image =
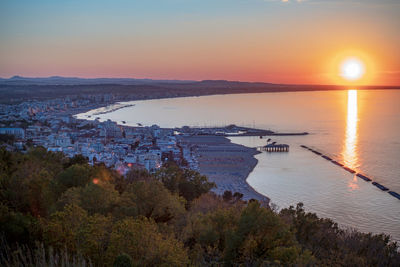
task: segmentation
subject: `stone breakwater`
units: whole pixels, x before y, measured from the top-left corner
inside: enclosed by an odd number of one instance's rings
[[[232,143],[229,139],[221,136],[188,136],[183,139],[192,145],[192,152],[198,164],[198,171],[202,174],[208,177],[210,181],[214,182],[218,186],[214,190],[215,193],[222,195],[225,191],[238,192],[243,194],[243,200],[255,199],[268,203],[270,199],[255,191],[246,181],[247,178],[257,164],[257,159],[253,156],[259,153],[255,148],[250,148],[240,145]]]

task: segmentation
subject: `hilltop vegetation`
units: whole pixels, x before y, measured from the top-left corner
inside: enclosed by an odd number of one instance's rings
[[[5,266],[167,266],[381,266],[400,266],[400,258],[396,244],[390,242],[388,236],[367,234],[342,230],[332,220],[319,218],[314,214],[305,212],[301,204],[276,212],[256,201],[243,202],[239,193],[226,192],[222,197],[209,192],[215,184],[207,182],[207,178],[194,171],[181,169],[172,163],[167,164],[157,173],[153,175],[141,170],[133,170],[124,177],[103,165],[90,166],[81,155],[70,159],[59,153],[51,153],[42,148],[33,148],[26,154],[15,153],[0,149],[0,230],[2,237],[0,253],[0,265]]]

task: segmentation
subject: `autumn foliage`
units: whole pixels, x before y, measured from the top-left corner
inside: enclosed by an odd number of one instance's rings
[[[51,153],[42,148],[34,148],[25,154],[13,153],[0,148],[0,266],[7,266],[118,266],[358,266],[400,266],[400,257],[397,244],[390,242],[389,236],[367,234],[342,229],[331,220],[318,218],[315,214],[305,212],[302,204],[276,212],[255,200],[245,202],[240,193],[227,192],[221,197],[209,191],[216,185],[195,171],[184,169],[170,163],[154,175],[141,170],[133,170],[124,177],[103,165],[91,166],[80,156],[70,159],[59,153]]]

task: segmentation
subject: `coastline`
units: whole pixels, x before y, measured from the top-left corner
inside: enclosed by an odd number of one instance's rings
[[[270,198],[259,193],[247,183],[247,178],[259,162],[254,156],[261,153],[254,148],[249,147],[233,143],[226,136],[206,135],[192,135],[190,136],[179,136],[180,141],[193,148],[198,165],[198,171],[203,175],[207,176],[208,180],[215,183],[217,187],[212,190],[215,194],[222,195],[226,191],[237,192],[243,194],[243,200],[255,199],[267,205],[270,203]],[[131,101],[125,102],[116,102],[107,106],[101,105],[97,107],[93,107],[82,109],[77,113],[71,113],[72,116],[77,117],[77,115],[91,111],[95,111],[92,115],[87,115],[81,120],[92,120],[95,114],[100,114],[96,110],[110,107],[110,109],[100,113],[103,114],[115,111],[112,105],[120,105],[117,109],[132,106]],[[270,132],[266,135],[274,135],[279,133]],[[134,127],[127,125],[117,123],[125,127]]]
[[[242,145],[232,143],[228,138],[220,136],[181,136],[182,142],[189,144],[193,147],[192,152],[197,160],[198,170],[201,174],[207,176],[210,181],[214,182],[218,186],[213,191],[217,194],[221,195],[227,190],[233,193],[238,192],[243,194],[243,200],[255,199],[268,204],[271,199],[259,193],[247,183],[247,178],[259,161],[254,156],[261,153],[254,148],[250,148]]]
[[[305,135],[309,133],[278,133],[267,130],[253,129],[259,131],[264,131],[255,135],[254,133],[238,135],[216,135],[212,134],[208,135],[195,135],[180,137],[184,142],[188,142],[190,146],[197,147],[196,152],[196,157],[198,161],[198,171],[203,175],[207,176],[210,181],[214,182],[218,187],[212,190],[218,195],[222,195],[225,191],[238,192],[242,194],[244,200],[255,199],[268,205],[270,202],[270,198],[258,192],[247,182],[247,178],[259,162],[254,156],[260,153],[257,149],[233,143],[226,137],[235,136],[250,136],[261,135],[265,136],[294,135]],[[77,112],[70,113],[75,117],[79,114],[87,113],[91,111],[95,113],[90,115],[86,115],[85,118],[79,118],[85,120],[92,120],[97,115],[109,113],[122,108],[134,106],[131,102],[157,99],[187,97],[199,97],[203,95],[197,95],[195,96],[184,96],[162,97],[124,101],[120,102],[116,101],[105,106],[104,103],[82,108]],[[117,121],[118,124],[125,127],[135,127],[123,124]]]
[[[246,172],[248,173],[235,174],[233,170],[231,174],[230,172],[225,172],[222,168],[219,170],[215,170],[217,167],[204,164],[202,170],[201,168],[199,172],[209,177],[211,181],[217,182],[218,188],[213,191],[221,195],[225,190],[229,190],[233,193],[236,191],[243,193],[245,195],[244,198],[249,199],[253,198],[258,199],[255,197],[250,197],[255,194],[259,197],[263,197],[265,196],[258,193],[247,183],[247,179],[249,175],[256,167],[258,160],[254,157],[258,153],[251,155],[254,159],[254,165],[251,164],[252,161],[250,160],[246,163],[239,163],[236,165],[245,166],[250,166],[251,169]],[[270,193],[263,193],[267,196],[274,200],[277,197]],[[212,158],[210,151],[202,152],[206,156],[208,152],[208,158]],[[333,215],[324,215],[324,217],[331,218]],[[356,227],[357,224],[352,224],[351,227]],[[229,160],[228,156],[224,159]],[[247,152],[241,152],[244,154]],[[261,159],[260,161],[261,165],[262,165]],[[270,165],[274,163],[269,163]],[[368,232],[372,230],[369,229]],[[270,186],[267,187],[271,188]]]

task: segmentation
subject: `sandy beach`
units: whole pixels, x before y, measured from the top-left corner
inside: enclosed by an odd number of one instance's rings
[[[210,181],[214,182],[218,186],[214,190],[215,193],[222,194],[227,190],[231,191],[232,193],[239,192],[243,194],[243,200],[255,199],[269,202],[269,198],[265,197],[254,190],[246,181],[247,178],[257,164],[257,161],[253,155],[260,153],[255,149],[232,143],[229,139],[221,136],[190,136],[188,137],[183,137],[184,141],[189,143],[194,146],[193,152],[198,162],[199,172],[202,174],[207,176]]]

